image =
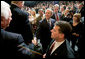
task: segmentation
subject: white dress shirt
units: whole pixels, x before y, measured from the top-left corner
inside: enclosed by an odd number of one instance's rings
[[[51,27],[51,18],[48,20],[47,21],[50,25]]]
[[[54,40],[55,44],[51,52],[51,54],[62,44],[65,40],[61,42],[57,42],[55,41]]]

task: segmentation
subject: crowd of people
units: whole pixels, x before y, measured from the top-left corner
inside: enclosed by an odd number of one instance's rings
[[[54,2],[56,1],[50,1],[40,2],[36,5],[32,7],[29,7],[24,5],[24,1],[11,1],[11,4],[6,3],[8,2],[2,1],[1,2],[1,38],[0,42],[2,53],[1,53],[2,55],[7,57],[7,58],[11,59],[11,57],[18,58],[32,59],[33,58],[80,58],[81,56],[81,49],[82,41],[84,38],[84,1],[57,1],[57,3]]]

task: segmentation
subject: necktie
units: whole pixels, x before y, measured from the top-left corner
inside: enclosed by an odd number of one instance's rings
[[[56,15],[56,20],[59,21],[59,18],[57,14]]]
[[[55,44],[55,43],[54,41],[49,50],[49,54],[51,54],[51,50],[52,51]]]
[[[48,20],[48,24],[51,26],[50,20]]]

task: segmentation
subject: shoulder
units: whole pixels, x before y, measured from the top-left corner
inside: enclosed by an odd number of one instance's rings
[[[15,11],[19,14],[24,16],[28,16],[29,14],[26,12],[18,8],[16,8]]]
[[[59,11],[58,13],[59,17],[61,14]]]
[[[80,29],[84,29],[84,25],[81,21],[78,25],[78,26]]]
[[[51,18],[51,21],[54,22],[55,22],[55,19]]]
[[[21,35],[22,34],[18,34],[6,31],[2,29],[1,30],[1,35],[4,40],[6,39],[7,40],[15,40],[19,42],[23,41],[23,39]]]
[[[73,49],[71,48],[70,44],[66,38],[66,43],[68,55],[68,58],[75,58]]]
[[[12,13],[15,12],[13,13],[17,13],[17,15],[20,15],[23,16],[21,15],[26,16],[30,15],[26,12],[22,10],[18,7],[13,5],[14,6],[11,6]]]
[[[81,21],[79,24],[79,25],[83,26],[84,25]]]
[[[45,19],[38,21],[41,23],[47,20]]]
[[[55,19],[51,18],[52,21],[55,21]]]

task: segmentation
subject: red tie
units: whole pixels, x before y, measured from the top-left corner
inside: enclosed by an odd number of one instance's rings
[[[59,18],[57,14],[56,13],[56,18],[58,22],[59,20]]]
[[[53,42],[49,50],[49,54],[51,54],[51,52],[55,44],[55,42]]]

